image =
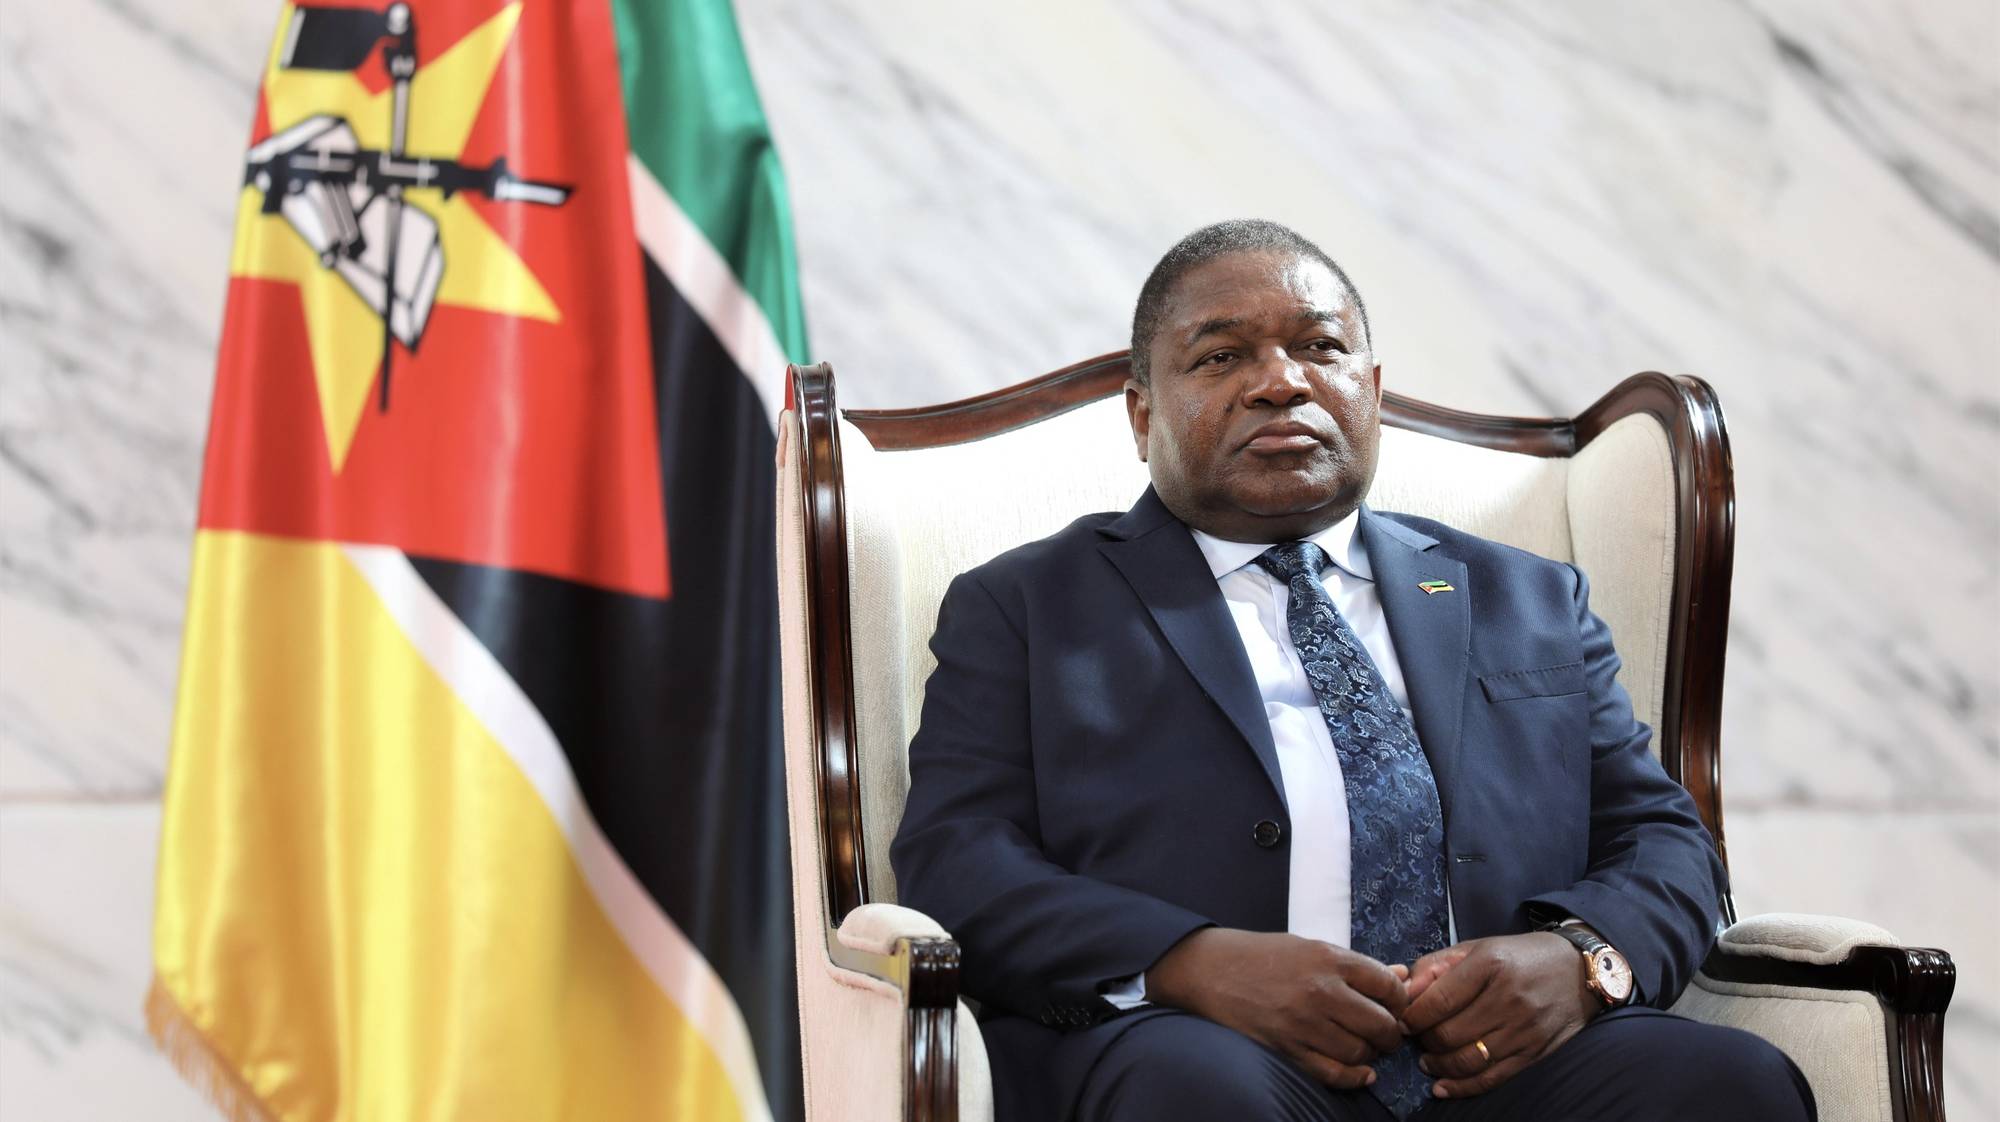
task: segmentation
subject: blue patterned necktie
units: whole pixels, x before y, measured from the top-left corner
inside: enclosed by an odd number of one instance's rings
[[[1385,964],[1406,963],[1446,945],[1448,929],[1442,814],[1433,773],[1411,725],[1353,630],[1339,613],[1318,576],[1329,562],[1324,551],[1309,541],[1273,546],[1256,563],[1288,587],[1287,626],[1329,731],[1343,777],[1351,841],[1351,947]],[[1416,1065],[1416,1049],[1409,1045],[1377,1061],[1374,1094],[1400,1118],[1408,1117],[1427,1097],[1429,1081]]]

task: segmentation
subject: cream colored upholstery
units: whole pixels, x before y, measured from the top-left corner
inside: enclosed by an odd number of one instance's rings
[[[1776,1044],[1797,1063],[1815,1092],[1821,1122],[1890,1122],[1893,1118],[1886,1062],[1887,1051],[1884,1016],[1879,1002],[1868,992],[1729,983],[1698,974],[1672,1011],[1707,1023],[1728,1025],[1750,1031]]]
[[[1886,1057],[1889,1027],[1884,1009],[1872,993],[1722,981],[1699,972],[1672,1011],[1708,1023],[1729,1025],[1755,1033],[1780,1047],[1797,1063],[1813,1087],[1823,1122],[1891,1122],[1893,1111]],[[1729,954],[1815,964],[1839,963],[1863,945],[1902,946],[1894,935],[1875,925],[1844,918],[1773,912],[1743,920],[1722,933],[1718,948]]]
[[[853,666],[865,854],[871,901],[897,899],[888,855],[907,789],[906,749],[919,717],[925,681],[935,663],[927,647],[942,593],[953,577],[1014,546],[1049,535],[1084,513],[1126,510],[1148,484],[1144,465],[1136,459],[1121,399],[1111,398],[1009,433],[938,449],[878,452],[857,428],[840,421],[847,521]],[[1378,477],[1368,501],[1376,509],[1421,515],[1552,558],[1577,563],[1592,579],[1592,608],[1608,623],[1625,664],[1620,674],[1640,720],[1657,727],[1663,697],[1674,560],[1675,480],[1666,433],[1650,415],[1619,420],[1572,459],[1542,458],[1479,448],[1401,430],[1384,429]],[[801,588],[795,422],[788,412],[781,441],[781,607],[785,621],[787,760],[798,916],[801,1001],[811,1113],[815,1119],[890,1119],[897,1104],[902,1009],[898,1000],[830,967],[814,917],[823,914],[807,708],[802,692]],[[1868,996],[1734,986],[1701,977],[1676,1008],[1685,1014],[1755,1030],[1784,1046],[1811,1076],[1826,1119],[1887,1119],[1882,1012]],[[1761,917],[1738,926],[1746,953],[1772,953],[1847,936],[1874,941],[1888,933],[1843,921]],[[976,1030],[961,1004],[961,1117],[990,1118],[992,1092]],[[901,935],[940,933],[934,922],[906,909],[880,910],[860,909],[840,937],[878,946]]]
[[[796,970],[801,1023],[802,1063],[808,1118],[817,1122],[892,1121],[903,1117],[903,1045],[908,1005],[894,986],[834,965],[827,951],[823,925],[827,910],[820,870],[824,863],[816,806],[817,767],[804,626],[804,559],[797,422],[788,412],[779,426],[778,552],[787,804],[793,871]],[[880,954],[892,950],[899,939],[945,934],[935,922],[917,912],[885,904],[859,908],[841,925],[844,944]],[[963,1002],[957,1008],[960,1122],[992,1122],[991,1080],[978,1026]]]

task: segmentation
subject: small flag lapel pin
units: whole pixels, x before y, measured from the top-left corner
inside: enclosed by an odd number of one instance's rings
[[[1418,583],[1418,587],[1427,594],[1433,594],[1456,591],[1454,587],[1449,582],[1441,580],[1429,580]]]

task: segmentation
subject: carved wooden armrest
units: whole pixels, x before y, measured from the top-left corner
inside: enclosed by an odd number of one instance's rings
[[[907,1011],[904,1054],[905,1122],[955,1122],[958,1116],[956,1016],[959,996],[959,946],[941,926],[923,913],[896,905],[871,903],[853,909],[828,941],[829,954],[835,967],[892,987],[902,995]]]
[[[1725,930],[1701,969],[1709,979],[1742,985],[1867,992],[1880,1002],[1886,1013],[1891,1104],[1898,1122],[1943,1122],[1942,1035],[1945,1013],[1955,987],[1955,966],[1949,954],[1939,949],[1905,946],[1887,931],[1868,923],[1836,917],[1776,913],[1748,918]]]

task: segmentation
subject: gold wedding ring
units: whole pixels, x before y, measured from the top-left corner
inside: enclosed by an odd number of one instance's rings
[[[1483,1040],[1475,1040],[1474,1045],[1481,1057],[1483,1063],[1491,1063],[1491,1058],[1490,1053],[1487,1046]]]

